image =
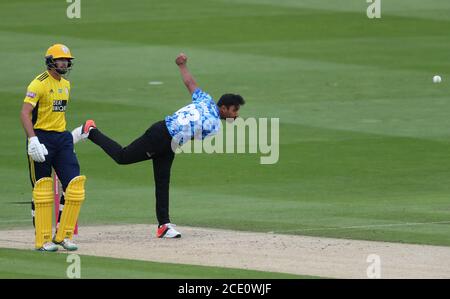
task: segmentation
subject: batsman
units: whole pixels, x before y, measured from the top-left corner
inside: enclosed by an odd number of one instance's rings
[[[74,151],[72,134],[66,130],[66,122],[65,115],[70,93],[70,83],[64,76],[71,70],[73,57],[67,46],[60,44],[54,44],[47,51],[45,57],[46,71],[38,75],[28,86],[21,112],[21,119],[27,138],[27,147],[29,170],[32,187],[32,208],[33,224],[35,228],[35,249],[41,251],[58,251],[58,245],[69,251],[77,250],[78,248],[72,239],[74,230],[81,206],[85,198],[85,192],[84,188],[86,177],[80,175],[80,167]],[[57,229],[52,239],[53,191],[52,167],[61,181],[63,191],[60,201],[60,208]]]

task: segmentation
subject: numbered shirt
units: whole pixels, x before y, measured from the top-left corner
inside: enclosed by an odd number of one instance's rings
[[[202,139],[215,134],[220,130],[220,120],[218,107],[210,95],[199,88],[197,88],[192,95],[192,104],[186,106],[180,109],[173,114],[166,117],[165,120],[168,130],[174,141],[181,145],[192,139]]]

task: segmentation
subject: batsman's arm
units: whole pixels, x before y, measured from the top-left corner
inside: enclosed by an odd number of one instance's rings
[[[30,138],[34,136],[36,136],[34,131],[32,122],[31,118],[31,114],[34,108],[32,104],[28,103],[23,103],[23,104],[20,117],[21,117],[21,121],[24,128],[26,134],[28,138]]]
[[[176,61],[176,63],[178,66],[184,83],[192,96],[193,92],[198,88],[196,81],[190,73],[187,67],[187,57],[185,54],[181,53],[177,56]]]

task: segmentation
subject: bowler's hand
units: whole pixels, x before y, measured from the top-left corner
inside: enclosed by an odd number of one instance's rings
[[[177,56],[176,61],[175,61],[178,66],[185,65],[187,62],[187,56],[183,53],[181,53]]]

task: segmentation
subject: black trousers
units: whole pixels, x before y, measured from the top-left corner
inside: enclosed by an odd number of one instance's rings
[[[171,146],[171,136],[166,127],[165,121],[160,121],[155,123],[140,137],[124,148],[119,144],[96,129],[91,130],[88,138],[103,149],[113,160],[119,164],[131,164],[152,159],[154,173],[156,204],[156,213],[159,224],[160,225],[170,222],[169,215],[169,189],[171,168],[174,157],[174,153]]]

